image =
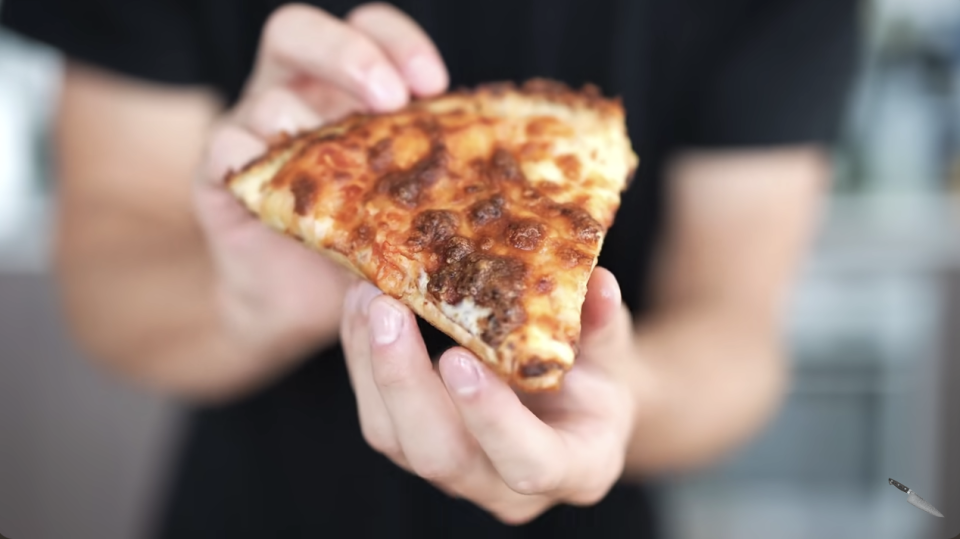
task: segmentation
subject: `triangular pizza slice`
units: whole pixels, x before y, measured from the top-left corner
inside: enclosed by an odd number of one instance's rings
[[[556,389],[577,355],[581,312],[588,281],[624,190],[639,163],[626,132],[623,108],[618,100],[604,98],[594,86],[575,91],[559,83],[538,79],[517,87],[508,83],[490,84],[413,103],[397,113],[357,115],[277,143],[264,156],[227,178],[231,190],[269,226],[294,236],[375,284],[471,351],[520,390]]]

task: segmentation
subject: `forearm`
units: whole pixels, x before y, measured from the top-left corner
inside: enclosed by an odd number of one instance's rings
[[[197,399],[221,399],[238,394],[282,371],[283,365],[276,357],[302,355],[306,339],[299,341],[299,350],[284,350],[252,328],[239,328],[226,316],[233,311],[220,300],[222,284],[193,206],[191,189],[199,169],[206,136],[221,108],[204,91],[171,92],[71,65],[67,69],[56,133],[59,172],[58,209],[55,263],[70,327],[84,350],[92,358],[148,387]],[[332,341],[336,334],[336,324],[331,322],[325,340]],[[324,345],[313,334],[309,344]]]
[[[69,323],[75,337],[91,358],[140,383],[158,390],[200,398],[217,397],[239,382],[224,374],[232,371],[214,367],[230,357],[220,326],[212,267],[199,231],[189,224],[176,225],[151,221],[141,212],[122,212],[108,200],[89,197],[66,196],[61,202],[55,266]]]
[[[651,290],[654,308],[637,322],[636,357],[625,363],[636,398],[635,427],[629,450],[628,468],[631,473],[648,474],[696,467],[717,459],[756,432],[776,409],[786,385],[787,371],[780,340],[784,313],[799,269],[815,229],[817,209],[829,177],[829,167],[823,151],[813,146],[681,154],[668,169],[672,203],[668,232]]]
[[[636,368],[633,385],[636,397],[635,427],[628,451],[628,474],[645,475],[689,469],[712,463],[743,443],[765,424],[778,407],[787,381],[787,366],[775,330],[751,325],[717,310],[702,309],[694,312],[670,314],[643,324],[636,337]]]
[[[207,244],[193,220],[158,222],[137,211],[124,211],[107,199],[98,201],[72,196],[61,201],[55,266],[69,323],[77,340],[90,357],[120,374],[154,390],[195,400],[221,400],[231,398],[269,382],[303,356],[309,348],[327,346],[337,339],[337,325],[331,321],[319,324],[326,329],[306,335],[296,334],[297,326],[291,322],[288,338],[276,339],[277,332],[232,320],[239,309],[223,301],[221,277],[216,273]],[[318,305],[317,319],[337,318],[330,312],[340,308],[331,298],[328,305]],[[330,282],[327,297],[336,299],[338,283]]]
[[[777,408],[786,385],[787,370],[775,329],[759,327],[717,310],[699,309],[671,314],[643,323],[636,337],[637,356],[630,377],[636,398],[635,426],[629,447],[627,461],[627,475],[646,475],[692,468],[712,462],[740,444],[761,428]]]

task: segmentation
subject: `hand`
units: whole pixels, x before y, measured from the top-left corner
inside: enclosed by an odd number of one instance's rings
[[[335,264],[261,224],[224,188],[222,181],[229,170],[238,169],[267,148],[267,140],[282,131],[293,132],[340,118],[351,111],[385,111],[403,106],[411,95],[424,96],[445,91],[448,75],[439,54],[427,35],[408,17],[389,5],[361,5],[342,21],[312,7],[293,5],[279,9],[266,24],[254,72],[239,103],[214,129],[194,193],[196,212],[214,259],[220,307],[227,340],[240,356],[235,362],[249,380],[261,380],[266,371],[276,371],[316,347],[336,339],[347,276]]]
[[[508,523],[525,523],[557,503],[590,504],[598,502],[621,476],[633,423],[634,400],[621,372],[634,362],[630,316],[621,303],[620,291],[614,276],[600,267],[592,274],[582,316],[581,354],[557,393],[519,395],[463,347],[450,349],[439,359],[439,373],[434,370],[412,312],[368,283],[358,283],[348,291],[341,328],[341,337],[357,402],[363,434],[369,444],[402,467],[426,479],[449,494],[466,498]]]

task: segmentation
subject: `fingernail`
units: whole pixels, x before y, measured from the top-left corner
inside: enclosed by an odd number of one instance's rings
[[[362,281],[354,287],[354,296],[352,308],[360,311],[361,314],[368,315],[370,304],[374,298],[383,294],[381,290],[367,281]]]
[[[371,337],[374,343],[380,345],[386,345],[395,342],[399,336],[403,325],[403,315],[395,306],[388,302],[384,301],[380,301],[375,304],[370,305],[370,319]]]
[[[407,94],[402,81],[394,74],[390,68],[384,65],[378,64],[371,69],[367,75],[367,82],[371,96],[379,108],[388,109],[398,108],[404,105],[407,99]]]
[[[446,75],[436,60],[429,56],[425,55],[419,55],[410,60],[407,64],[406,69],[406,77],[421,91],[427,93],[433,93],[442,91],[446,85]]]
[[[453,361],[453,368],[449,369],[444,378],[450,388],[460,395],[469,395],[475,393],[479,388],[481,377],[481,373],[480,366],[477,360],[465,354],[457,354]]]
[[[611,287],[606,287],[601,290],[601,297],[606,300],[617,300],[618,292],[615,288]]]

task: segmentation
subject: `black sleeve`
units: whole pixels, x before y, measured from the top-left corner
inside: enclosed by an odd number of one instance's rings
[[[696,82],[690,86],[689,101],[682,105],[687,120],[676,143],[681,146],[713,147],[771,145],[804,142],[831,142],[837,135],[850,85],[855,73],[858,55],[858,2],[851,0],[766,0],[752,3],[728,14],[733,22],[720,28],[715,46],[708,47]]]
[[[0,23],[16,32],[54,47],[73,59],[131,76],[156,82],[176,84],[202,84],[210,81],[205,80],[197,21],[190,12],[192,4],[190,0],[3,0],[0,4]]]

